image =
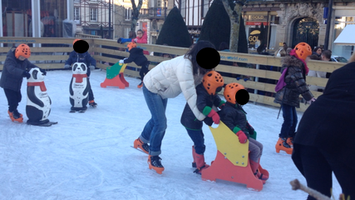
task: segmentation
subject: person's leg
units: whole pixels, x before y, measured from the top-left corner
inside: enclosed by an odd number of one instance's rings
[[[89,77],[87,79],[87,83],[89,91],[88,90],[89,98],[89,102],[95,99],[94,98],[94,97],[90,82]]]
[[[282,104],[281,107],[283,114],[284,121],[282,125],[281,132],[279,136],[281,138],[287,138],[291,128],[292,128],[293,124],[293,113],[292,111],[294,107],[293,106],[285,105],[287,104]]]
[[[150,142],[150,146],[149,155],[156,156],[161,154],[161,143],[163,138],[165,134],[165,131],[167,127],[167,120],[165,114],[167,103],[167,99],[162,99],[160,95],[151,92],[143,85],[143,93],[148,107],[150,111],[152,116],[145,126],[141,134],[140,139],[145,143]]]
[[[291,125],[288,133],[288,137],[294,137],[296,129],[297,123],[298,123],[298,119],[297,112],[295,107],[292,107],[291,109],[292,121],[292,125]]]
[[[5,94],[7,98],[9,109],[7,109],[11,112],[15,111],[16,110],[17,110],[18,105],[22,98],[21,92],[19,91],[15,91],[8,89],[4,89]]]
[[[326,159],[317,147],[307,146],[301,145],[297,145],[296,148],[299,147],[299,155],[301,160],[303,172],[304,177],[305,177],[307,182],[307,186],[329,197],[332,195],[330,191],[332,187],[332,170],[329,164]],[[315,198],[308,196],[307,200],[315,200]]]
[[[354,190],[355,184],[355,171],[354,166],[348,166],[347,163],[340,162],[337,158],[337,156],[327,155],[327,154],[323,152],[323,154],[326,158],[339,183],[342,189],[342,193],[344,194],[346,198],[350,195],[351,199],[355,199],[355,188]]]
[[[201,128],[201,130],[197,130],[187,129],[186,127],[187,132],[194,144],[194,147],[197,154],[204,154],[205,150],[204,137],[204,135]]]

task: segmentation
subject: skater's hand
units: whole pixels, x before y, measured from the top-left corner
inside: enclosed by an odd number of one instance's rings
[[[220,120],[220,118],[216,111],[212,109],[208,115],[207,116],[212,118],[212,119],[215,124],[219,124]]]
[[[313,97],[313,98],[305,103],[306,104],[313,104],[311,103],[315,102],[316,99]]]
[[[23,77],[26,77],[28,80],[31,76],[29,72],[25,70],[23,73]]]
[[[134,42],[137,42],[137,38],[136,39],[135,37]]]
[[[248,138],[247,137],[243,131],[239,131],[235,134],[238,136],[239,142],[243,144],[246,143]]]
[[[121,64],[124,64],[124,60],[119,60],[120,65]]]
[[[64,68],[68,69],[69,67],[70,69],[70,65],[65,65]]]

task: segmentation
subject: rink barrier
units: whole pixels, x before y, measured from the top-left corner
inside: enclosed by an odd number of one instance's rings
[[[250,97],[251,102],[264,104],[279,107],[279,104],[273,103],[274,97],[270,96],[274,94],[275,84],[258,82],[258,78],[264,78],[276,81],[280,78],[281,73],[277,71],[271,71],[258,68],[260,65],[264,65],[277,67],[281,67],[281,57],[252,54],[248,54],[229,52],[220,52],[221,60],[225,61],[241,63],[246,63],[248,67],[237,67],[230,64],[221,64],[216,67],[218,72],[226,73],[230,76],[223,76],[226,84],[233,82],[242,84],[249,89]],[[63,69],[64,65],[69,53],[73,50],[72,46],[73,38],[38,38],[16,37],[2,37],[0,40],[0,70],[2,70],[6,55],[12,44],[16,44],[25,43],[30,45],[32,54],[29,60],[38,66],[44,69],[49,70]],[[105,69],[118,61],[118,60],[129,56],[129,53],[125,51],[127,44],[119,44],[114,40],[95,38],[83,38],[87,36],[82,36],[82,38],[89,43],[89,48],[88,52],[96,59],[98,68]],[[138,44],[136,45],[152,54],[146,56],[150,62],[149,70],[161,62],[168,59],[161,56],[154,56],[153,52],[157,55],[165,53],[177,56],[182,55],[187,52],[188,48],[173,47],[164,45]],[[307,63],[310,70],[328,72],[330,73],[344,65],[344,63],[317,61],[312,60]],[[127,76],[140,78],[139,73],[140,67],[131,62],[124,73]],[[328,79],[324,78],[310,77],[307,76],[306,84],[325,87]],[[298,111],[303,111],[309,106],[302,103]],[[246,81],[243,79],[235,79],[239,76],[246,76],[251,77]],[[313,95],[317,98],[322,92],[312,91]],[[267,92],[265,94],[257,94],[261,91]],[[222,90],[219,94],[223,94]]]

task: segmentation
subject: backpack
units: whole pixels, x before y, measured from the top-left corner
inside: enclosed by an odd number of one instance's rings
[[[288,70],[288,68],[287,68],[283,70],[282,74],[277,83],[275,89],[276,92],[280,91],[280,90],[286,86],[286,84],[284,80],[287,72]]]

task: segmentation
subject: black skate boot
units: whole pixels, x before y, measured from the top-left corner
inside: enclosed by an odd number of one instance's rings
[[[142,150],[144,153],[149,154],[149,145],[147,143],[143,143],[139,138],[134,141],[134,146],[133,146],[134,148]]]
[[[163,170],[164,172],[164,167],[162,165],[160,161],[162,159],[158,156],[153,156],[149,155],[148,161],[149,167],[149,169],[154,169],[158,174],[162,174]]]

